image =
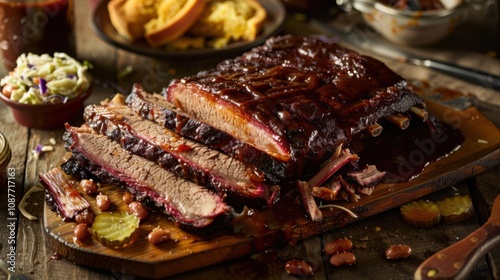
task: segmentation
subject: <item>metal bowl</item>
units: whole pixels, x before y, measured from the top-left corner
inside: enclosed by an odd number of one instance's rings
[[[414,46],[421,46],[433,44],[442,40],[452,33],[455,29],[465,18],[466,5],[463,0],[441,0],[445,7],[444,9],[424,11],[418,11],[402,10],[371,0],[355,0],[353,4],[354,8],[361,12],[362,16],[366,23],[372,27],[380,34],[387,39],[398,44]]]

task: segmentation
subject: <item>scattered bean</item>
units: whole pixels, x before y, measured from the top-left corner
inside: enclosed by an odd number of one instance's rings
[[[98,189],[97,184],[91,179],[82,179],[80,183],[82,189],[84,193],[89,195],[97,193]]]
[[[341,253],[332,255],[330,259],[330,263],[334,266],[340,266],[353,265],[356,263],[356,259],[354,254],[350,252],[345,252]]]
[[[148,217],[148,212],[146,208],[142,203],[135,201],[133,202],[132,202],[128,205],[131,212],[135,215],[141,220],[143,220]]]
[[[129,204],[133,201],[133,197],[131,193],[127,191],[123,194],[123,195],[122,199],[125,204]]]
[[[95,218],[94,214],[87,210],[84,211],[80,213],[75,216],[75,221],[80,224],[81,223],[88,225],[94,224],[93,223]]]
[[[308,277],[313,275],[314,274],[314,270],[313,268],[310,264],[303,260],[293,259],[295,260],[289,260],[285,265],[285,271],[289,274],[302,278]]]
[[[170,231],[164,229],[156,228],[155,227],[148,235],[148,241],[153,244],[155,245],[163,242],[169,240],[171,235]]]
[[[327,254],[331,255],[344,252],[349,251],[352,249],[353,244],[351,240],[347,239],[336,239],[326,244],[324,248],[324,253]]]
[[[407,258],[411,255],[412,249],[407,245],[403,245],[399,244],[401,245],[393,245],[388,248],[387,249],[385,253],[386,258],[392,260]]]
[[[87,237],[89,235],[88,231],[88,227],[87,225],[83,223],[79,223],[74,229],[74,238],[78,241],[84,241]]]
[[[109,198],[106,194],[100,193],[96,196],[96,202],[97,206],[100,210],[105,211],[109,209],[111,205],[111,202]]]

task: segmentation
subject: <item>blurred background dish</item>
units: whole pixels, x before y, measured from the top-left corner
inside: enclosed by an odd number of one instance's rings
[[[331,9],[337,6],[336,1],[330,0],[327,1],[323,0],[281,0],[285,6],[290,12],[294,12],[306,14],[325,14]]]
[[[51,55],[55,52],[64,52],[74,57],[75,49],[75,41],[73,29],[74,14],[73,7],[73,0],[0,0],[0,22],[2,22],[2,28],[0,28],[0,39],[1,45],[0,52],[3,66],[9,71],[15,69],[17,57],[23,53],[30,53],[41,54],[46,53]]]
[[[441,9],[421,10],[402,9],[394,6],[387,5],[375,0],[354,0],[353,7],[360,11],[365,22],[385,38],[397,44],[412,46],[424,46],[439,42],[452,33],[458,25],[464,21],[465,17],[466,5],[463,0],[440,0],[445,7]],[[420,0],[408,0],[408,3],[420,3]]]
[[[152,47],[143,39],[137,40],[132,42],[121,36],[111,23],[107,6],[108,1],[102,1],[95,9],[91,19],[92,28],[97,35],[106,42],[125,50],[144,55],[162,58],[191,58],[202,57],[229,56],[240,53],[260,44],[261,44],[269,37],[278,33],[284,22],[286,15],[286,10],[281,0],[258,1],[265,9],[267,13],[267,18],[263,25],[260,34],[252,41],[246,41],[232,42],[226,47],[219,49],[208,48],[202,49],[174,50],[170,50],[164,47]]]

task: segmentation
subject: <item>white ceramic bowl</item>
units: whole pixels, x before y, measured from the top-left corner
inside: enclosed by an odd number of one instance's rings
[[[393,42],[404,45],[417,46],[429,45],[442,40],[454,31],[455,27],[465,19],[465,15],[466,8],[463,0],[440,0],[445,7],[444,9],[425,11],[414,11],[402,10],[385,5],[380,3],[375,0],[355,0],[353,4],[354,8],[360,11],[364,20],[380,34],[384,37]]]

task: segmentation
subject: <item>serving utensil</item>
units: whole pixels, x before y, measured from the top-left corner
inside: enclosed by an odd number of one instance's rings
[[[414,276],[415,280],[459,279],[464,279],[474,267],[477,261],[497,245],[500,243],[500,195],[498,195],[494,201],[490,217],[485,224],[460,241],[436,253],[423,262],[416,270]]]
[[[345,31],[334,26],[321,18],[312,18],[310,23],[324,33],[338,38],[342,41],[353,46],[358,47],[374,54],[394,60],[418,66],[429,68],[474,84],[500,91],[500,76],[474,69],[438,60],[421,57],[396,47],[376,37],[368,35],[355,29],[353,30]]]

